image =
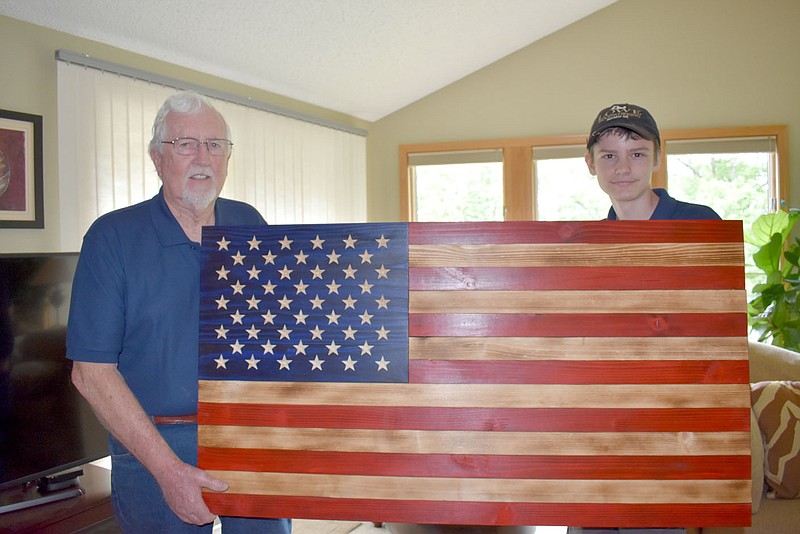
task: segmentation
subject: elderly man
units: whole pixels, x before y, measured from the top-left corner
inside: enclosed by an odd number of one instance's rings
[[[119,523],[126,532],[211,532],[213,516],[202,499],[201,490],[224,491],[228,484],[197,468],[197,362],[201,228],[208,225],[266,224],[256,209],[244,203],[218,198],[225,181],[232,145],[226,121],[206,100],[193,92],[182,92],[168,98],[156,116],[149,151],[163,187],[153,199],[101,216],[85,235],[74,283],[68,330],[68,357],[74,361],[72,379],[110,433],[109,443],[112,456],[112,498]],[[283,534],[291,530],[290,520],[221,518],[224,532],[267,532]]]

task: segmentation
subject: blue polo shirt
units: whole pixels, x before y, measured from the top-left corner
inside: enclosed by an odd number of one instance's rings
[[[665,189],[659,188],[653,190],[658,195],[659,199],[658,205],[649,220],[719,220],[721,218],[714,210],[707,206],[679,201],[671,197]],[[616,220],[617,216],[612,206],[608,214],[607,220]]]
[[[177,415],[195,413],[197,408],[200,246],[187,238],[160,193],[150,200],[106,214],[96,220],[85,235],[74,279],[69,315],[67,341],[67,357],[73,360],[116,364],[128,385],[147,413],[151,415]],[[219,225],[260,225],[266,223],[256,209],[242,202],[218,199],[215,206],[215,222]]]

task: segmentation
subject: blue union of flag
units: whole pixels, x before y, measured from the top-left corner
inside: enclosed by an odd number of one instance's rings
[[[326,382],[406,382],[408,378],[408,237],[406,224],[321,225],[212,227],[204,230],[202,247],[203,265],[201,276],[199,367],[201,380],[319,381]]]

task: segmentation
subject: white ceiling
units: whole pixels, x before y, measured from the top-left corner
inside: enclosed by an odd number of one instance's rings
[[[617,0],[183,0],[0,0],[0,14],[113,46],[371,121],[381,118],[612,3]]]

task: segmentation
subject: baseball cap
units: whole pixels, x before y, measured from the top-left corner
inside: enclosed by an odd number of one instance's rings
[[[587,148],[592,146],[603,132],[609,129],[617,127],[628,129],[645,139],[655,141],[657,146],[660,146],[660,135],[655,120],[647,110],[639,106],[631,104],[615,104],[600,111],[592,125],[588,141]]]

